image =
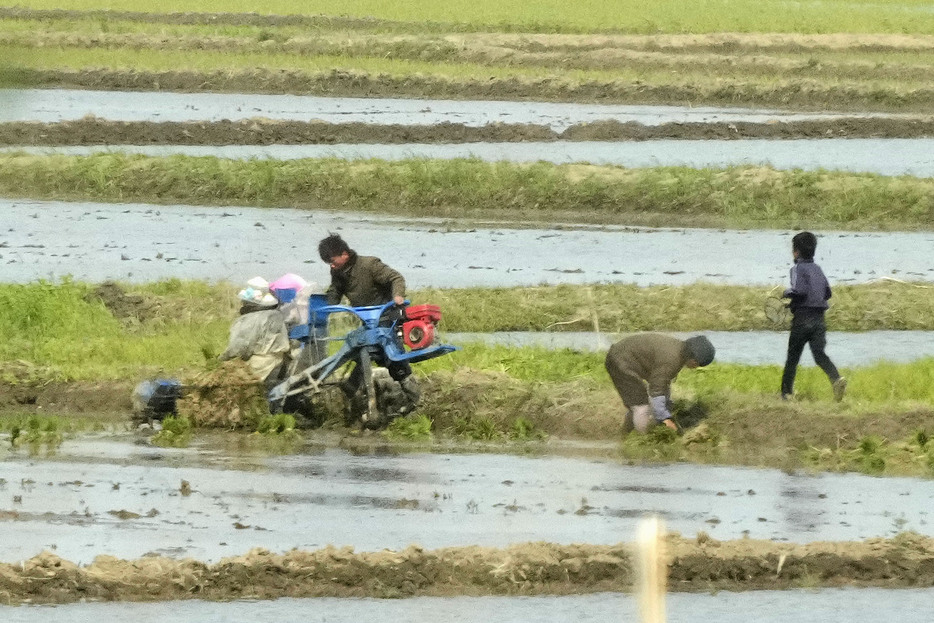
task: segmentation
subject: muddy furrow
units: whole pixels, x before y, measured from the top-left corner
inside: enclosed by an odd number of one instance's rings
[[[60,9],[47,10],[18,7],[0,7],[0,19],[34,20],[95,21],[116,21],[157,24],[184,25],[212,25],[273,27],[296,26],[309,28],[346,29],[368,29],[405,28],[407,23],[373,18],[359,18],[343,16],[305,15],[272,15],[253,13],[201,13],[197,12],[173,13],[165,13],[107,10],[89,10],[85,11]],[[415,28],[417,24],[409,24],[408,28]]]
[[[499,549],[470,546],[427,551],[413,545],[402,551],[356,552],[350,547],[303,551],[296,550],[280,555],[260,549],[213,564],[154,556],[128,561],[100,555],[88,566],[78,566],[47,551],[27,561],[0,564],[0,598],[6,603],[67,603],[81,600],[150,601],[194,598],[211,600],[268,599],[283,597],[391,597],[495,594],[510,595],[566,594],[629,590],[633,583],[632,548],[624,544],[610,546],[531,543]],[[701,535],[696,541],[669,537],[668,576],[670,591],[744,590],[842,586],[927,587],[934,585],[934,541],[909,533],[890,539],[799,545],[749,540],[718,542]]]
[[[797,107],[801,109],[928,111],[934,106],[934,88],[883,91],[846,85],[838,86],[814,80],[801,80],[767,86],[743,83],[719,84],[671,84],[651,85],[629,82],[574,82],[558,79],[526,80],[516,78],[475,80],[428,76],[394,76],[335,70],[317,73],[271,70],[211,71],[45,70],[8,68],[0,72],[0,81],[9,86],[191,92],[276,93],[357,97],[402,97],[493,100],[663,104],[682,105],[686,103],[716,105]]]
[[[765,123],[743,122],[694,122],[645,125],[635,122],[604,121],[573,126],[561,132],[535,124],[499,124],[476,127],[453,123],[430,125],[381,125],[356,122],[339,124],[321,122],[279,121],[259,119],[207,122],[126,122],[86,118],[56,123],[14,122],[0,124],[0,145],[216,145],[387,144],[552,141],[642,141],[668,139],[710,140],[767,138],[772,139],[828,138],[918,138],[934,136],[934,119],[859,118]]]
[[[273,38],[260,39],[256,36],[211,36],[197,33],[168,36],[164,33],[128,33],[20,32],[0,32],[0,44],[36,49],[56,48],[218,52],[233,54],[276,54],[300,57],[335,56],[346,58],[389,58],[419,62],[458,63],[512,68],[533,67],[550,70],[554,68],[632,72],[651,74],[663,71],[675,71],[684,74],[701,71],[720,77],[773,80],[777,74],[802,77],[827,76],[838,82],[843,80],[861,83],[896,80],[924,84],[931,72],[929,49],[911,50],[918,55],[912,62],[881,62],[859,56],[870,53],[859,48],[849,51],[856,57],[841,59],[831,50],[797,49],[793,51],[725,47],[715,51],[678,48],[646,49],[627,40],[620,42],[603,38],[604,45],[566,45],[562,43],[533,45],[523,39],[507,39],[494,35],[419,35],[323,33],[314,36],[282,34]]]

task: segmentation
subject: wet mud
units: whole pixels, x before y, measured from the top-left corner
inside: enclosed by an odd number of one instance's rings
[[[418,75],[394,76],[342,70],[314,73],[291,70],[188,71],[184,70],[159,71],[94,69],[84,70],[8,68],[0,76],[4,84],[25,87],[189,92],[270,93],[357,97],[416,97],[442,99],[473,99],[488,100],[668,104],[688,101],[716,105],[772,106],[823,109],[927,111],[934,105],[934,89],[918,89],[882,97],[875,91],[836,87],[832,85],[791,84],[760,86],[752,84],[728,85],[714,89],[692,84],[648,85],[630,82],[609,82],[597,81],[570,83],[558,78],[536,80],[515,78],[496,80],[460,79]]]
[[[574,126],[601,125],[604,121],[631,122],[644,126],[667,124],[727,124],[731,123],[774,124],[784,122],[889,119],[908,121],[930,119],[926,116],[880,112],[805,112],[777,109],[677,105],[665,106],[621,105],[528,101],[440,100],[436,99],[323,97],[303,95],[240,93],[233,94],[47,89],[2,89],[0,93],[0,121],[53,123],[83,120],[134,122],[240,122],[271,123],[275,121],[322,122],[320,127],[364,125],[401,127],[458,125],[489,130],[502,125],[507,128],[546,127],[557,136]]]
[[[86,600],[117,601],[268,599],[286,597],[391,597],[462,595],[529,595],[601,592],[633,585],[633,553],[630,546],[565,545],[532,543],[504,548],[463,547],[428,550],[413,545],[401,551],[355,552],[351,547],[274,554],[262,548],[212,564],[154,556],[129,561],[101,555],[87,566],[79,566],[48,552],[20,562],[0,564],[0,598],[6,603],[67,603]],[[893,539],[873,539],[862,542],[791,545],[751,540],[719,542],[709,538],[685,539],[672,536],[667,540],[669,589],[676,592],[846,586],[934,587],[934,540],[905,533]]]
[[[929,481],[682,465],[633,466],[594,454],[582,458],[399,452],[379,441],[347,450],[310,446],[295,455],[267,451],[247,440],[215,440],[189,449],[155,448],[125,435],[115,439],[90,435],[64,443],[58,454],[31,457],[21,450],[2,459],[4,479],[0,481],[0,523],[6,536],[0,547],[0,603],[61,603],[83,600],[231,599],[326,596],[507,595],[566,594],[625,589],[632,582],[631,544],[639,519],[649,513],[660,515],[670,530],[670,590],[677,592],[830,586],[932,586],[934,546],[927,520],[933,491]]]
[[[371,18],[358,18],[343,16],[270,15],[255,13],[228,13],[182,12],[160,13],[111,10],[89,10],[85,11],[61,9],[46,10],[21,7],[0,7],[0,19],[41,20],[108,20],[179,25],[216,25],[221,24],[235,26],[249,25],[254,26],[299,26],[311,28],[319,27],[356,28],[385,28],[390,25],[403,23]],[[420,21],[419,26],[425,27]]]
[[[645,125],[635,122],[601,121],[573,126],[559,132],[548,127],[531,124],[499,124],[477,127],[447,122],[431,126],[394,124],[301,122],[257,119],[207,122],[134,122],[87,118],[57,123],[14,122],[0,124],[0,145],[248,145],[466,143],[492,143],[560,141],[646,141],[670,139],[708,140],[832,138],[921,138],[934,136],[934,119],[848,118],[807,121],[785,121],[765,123],[743,122],[686,122]]]

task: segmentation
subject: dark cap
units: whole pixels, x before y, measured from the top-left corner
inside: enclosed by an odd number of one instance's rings
[[[696,361],[698,365],[702,367],[708,365],[714,360],[715,354],[715,348],[706,336],[696,336],[687,339],[685,341],[692,359]]]

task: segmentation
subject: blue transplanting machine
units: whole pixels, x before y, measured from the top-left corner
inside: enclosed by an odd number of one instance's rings
[[[339,305],[327,305],[324,295],[309,296],[308,321],[291,328],[289,338],[302,344],[288,377],[270,390],[268,396],[270,409],[273,413],[293,410],[307,415],[314,396],[328,386],[338,385],[344,390],[350,404],[348,423],[356,422],[370,428],[378,427],[402,412],[410,411],[414,404],[410,404],[395,413],[391,412],[392,400],[380,400],[380,392],[390,393],[393,388],[397,389],[401,386],[387,376],[374,375],[374,366],[419,362],[458,350],[455,346],[439,343],[436,339],[437,325],[441,317],[441,310],[435,305],[397,306],[391,302],[381,306],[354,307]],[[182,383],[174,379],[156,379],[142,382],[134,389],[133,399],[136,415],[151,419],[159,419],[176,411],[176,401],[185,392]],[[340,338],[329,338],[329,320],[336,314],[349,314],[356,319],[353,328]],[[341,343],[337,351],[329,355],[328,345],[333,342]],[[348,386],[348,377],[355,379],[355,384]],[[352,366],[356,366],[352,375],[347,374]]]
[[[359,386],[349,390],[362,392],[366,400],[361,412],[355,415],[364,426],[373,427],[384,423],[392,414],[381,412],[378,402],[379,384],[374,381],[373,365],[384,366],[406,363],[416,363],[450,353],[458,347],[436,342],[436,329],[441,316],[440,309],[435,305],[397,306],[392,302],[377,306],[355,307],[340,305],[327,305],[323,295],[312,295],[309,300],[308,323],[292,328],[290,338],[302,342],[303,346],[291,375],[269,392],[270,409],[278,412],[286,408],[291,397],[309,398],[327,386],[341,383],[348,366],[354,365],[360,370],[354,374],[359,380]],[[328,336],[329,319],[336,314],[351,314],[360,323],[340,338],[332,341]],[[327,355],[327,343],[338,340],[341,344],[335,353]]]

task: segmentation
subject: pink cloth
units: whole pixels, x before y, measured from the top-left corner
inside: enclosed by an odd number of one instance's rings
[[[274,291],[281,289],[292,289],[297,292],[307,286],[307,282],[301,277],[292,273],[288,273],[269,284],[269,290]]]

